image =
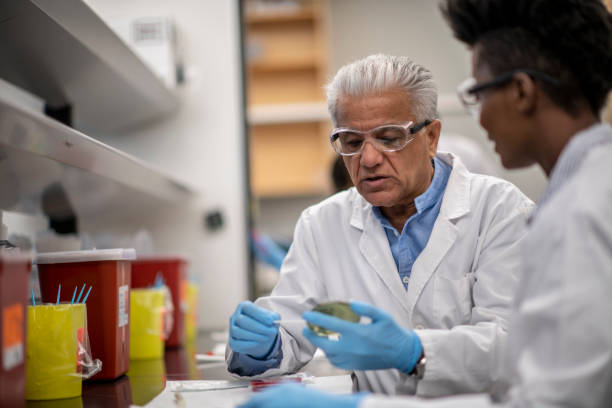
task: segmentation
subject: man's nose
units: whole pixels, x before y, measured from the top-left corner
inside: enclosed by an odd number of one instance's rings
[[[374,145],[371,141],[366,140],[364,143],[363,148],[361,153],[360,164],[365,167],[374,167],[382,162],[382,154]]]

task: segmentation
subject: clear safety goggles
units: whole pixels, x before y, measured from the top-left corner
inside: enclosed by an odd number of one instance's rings
[[[367,131],[362,131],[349,128],[335,128],[330,135],[330,142],[334,150],[339,154],[345,156],[352,156],[361,153],[367,140],[378,150],[382,152],[392,152],[401,150],[410,142],[415,138],[417,132],[430,124],[432,120],[425,120],[419,124],[415,124],[411,121],[403,125],[383,125]]]

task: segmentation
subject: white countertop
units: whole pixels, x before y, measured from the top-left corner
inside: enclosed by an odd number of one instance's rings
[[[163,392],[145,406],[149,408],[193,408],[197,407],[222,408],[232,408],[248,400],[253,392],[249,386],[249,381],[168,381]],[[352,389],[352,382],[349,375],[337,375],[339,376],[314,377],[305,386],[315,388],[338,394],[350,394]],[[182,391],[171,391],[175,389],[205,389],[208,388],[216,388],[212,390]]]

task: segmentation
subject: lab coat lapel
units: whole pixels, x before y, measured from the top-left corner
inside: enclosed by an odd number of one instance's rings
[[[434,225],[428,244],[421,253],[413,265],[408,290],[408,308],[411,316],[415,305],[429,279],[432,277],[438,266],[448,251],[453,245],[457,238],[457,228],[449,219],[443,218],[440,214]]]
[[[446,153],[439,153],[438,157],[453,166],[445,191],[439,215],[435,223],[428,243],[414,263],[408,288],[408,307],[411,318],[416,303],[429,279],[433,276],[440,263],[454,243],[458,236],[458,230],[454,221],[470,212],[470,186],[469,173],[457,156]]]
[[[362,254],[369,264],[376,272],[402,307],[408,312],[408,306],[406,292],[400,278],[383,228],[372,212],[372,208],[370,204],[359,207],[355,207],[354,210],[351,224],[355,227],[360,228],[362,232],[359,242],[359,249]]]

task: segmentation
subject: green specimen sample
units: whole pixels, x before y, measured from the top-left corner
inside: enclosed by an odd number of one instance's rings
[[[336,302],[329,302],[318,304],[311,310],[317,312],[326,314],[351,322],[356,323],[360,321],[360,316],[353,311],[347,302],[334,301]],[[315,325],[308,323],[308,327],[318,335],[321,336],[328,336],[337,334],[337,333]]]

